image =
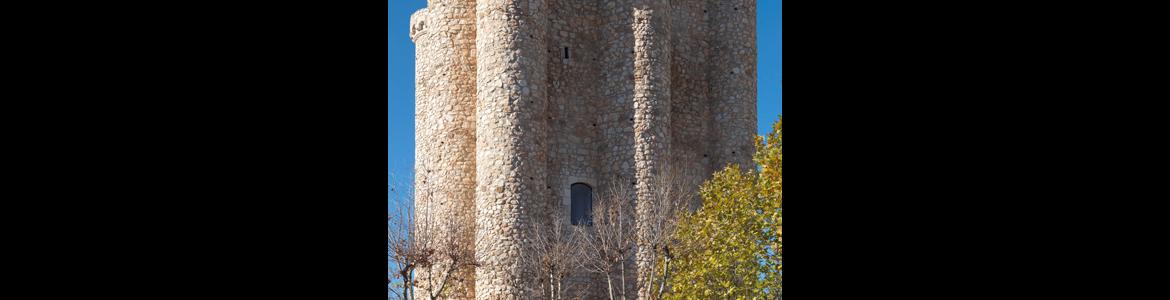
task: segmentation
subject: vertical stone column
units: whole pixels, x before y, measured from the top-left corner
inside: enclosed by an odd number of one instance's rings
[[[668,0],[635,0],[633,29],[634,43],[634,126],[636,181],[636,208],[638,242],[635,257],[638,272],[637,287],[639,299],[651,299],[652,284],[646,275],[652,273],[654,267],[654,246],[646,243],[657,228],[653,223],[655,208],[662,199],[653,196],[670,156],[668,152],[671,135],[671,91],[670,4]]]
[[[707,78],[709,41],[707,20],[708,10],[704,1],[673,1],[671,5],[672,18],[671,23],[671,99],[672,112],[671,117],[671,168],[683,181],[683,195],[697,195],[698,188],[705,179],[711,176],[709,147],[710,141],[706,136],[710,125],[708,87]],[[697,202],[698,196],[689,196],[686,203],[693,205]]]
[[[739,164],[743,169],[753,168],[751,156],[754,151],[754,138],[756,134],[756,99],[757,95],[756,68],[756,0],[707,0],[711,14],[710,24],[712,43],[709,79],[711,86],[713,120],[712,121],[713,135],[716,139],[714,145],[715,163],[712,167],[718,170],[729,164]]]
[[[632,0],[609,0],[598,2],[601,25],[600,82],[601,86],[596,113],[596,122],[589,125],[596,130],[601,142],[596,149],[599,159],[597,184],[600,186],[595,189],[595,206],[607,201],[630,200],[634,198],[633,193],[621,195],[615,193],[631,191],[635,180],[633,123],[634,123],[633,101],[634,53]],[[604,275],[593,274],[594,288],[586,298],[591,299],[609,297]],[[621,295],[630,288],[617,287],[617,274],[611,274],[615,279],[614,293]],[[630,276],[626,282],[633,286],[636,277]],[[636,270],[632,263],[627,266],[627,270]],[[622,189],[616,189],[614,185],[620,185]]]
[[[601,7],[603,20],[602,39],[605,43],[602,55],[602,82],[601,103],[597,120],[603,147],[598,151],[601,155],[601,172],[602,196],[610,196],[608,186],[612,184],[633,184],[635,175],[633,158],[634,147],[633,130],[634,116],[632,100],[633,96],[634,58],[633,23],[632,0],[613,0],[604,2]],[[632,198],[631,194],[624,198]]]
[[[416,46],[416,100],[415,207],[420,230],[428,232],[422,234],[446,250],[451,250],[451,245],[441,245],[450,240],[469,249],[474,241],[475,183],[475,110],[476,94],[474,0],[430,0],[428,7],[411,16],[411,36]],[[465,299],[474,297],[473,268],[458,270],[444,293],[446,298]],[[419,294],[431,293],[432,284],[438,284],[443,274],[421,268],[416,275],[419,280]],[[433,269],[442,270],[449,266],[449,261],[439,256]]]
[[[476,142],[477,150],[476,227],[476,252],[481,264],[476,271],[476,299],[531,299],[533,287],[520,261],[529,225],[532,221],[533,206],[545,199],[538,199],[546,189],[545,178],[546,168],[543,156],[547,123],[545,117],[547,102],[547,68],[546,29],[548,25],[546,0],[477,0],[476,4],[477,52],[477,119]]]

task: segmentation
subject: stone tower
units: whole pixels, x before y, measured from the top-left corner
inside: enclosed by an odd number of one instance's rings
[[[686,179],[694,186],[729,163],[750,165],[756,126],[756,0],[428,0],[428,6],[411,16],[411,37],[416,46],[416,201],[424,200],[426,207],[416,207],[418,213],[453,220],[445,230],[472,227],[462,238],[473,245],[480,263],[463,288],[468,299],[530,299],[530,278],[525,278],[519,258],[526,229],[536,222],[558,222],[567,224],[569,220],[548,220],[554,210],[568,211],[569,187],[576,182],[603,189],[609,182],[631,182],[638,196],[653,188],[651,178],[666,168],[693,170],[698,175]],[[641,251],[637,259],[639,267],[650,267]]]

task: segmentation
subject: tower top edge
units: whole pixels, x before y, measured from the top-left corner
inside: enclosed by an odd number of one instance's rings
[[[410,28],[409,35],[412,41],[412,42],[416,42],[418,36],[422,34],[425,29],[427,21],[427,16],[428,8],[423,8],[411,14],[410,19]]]

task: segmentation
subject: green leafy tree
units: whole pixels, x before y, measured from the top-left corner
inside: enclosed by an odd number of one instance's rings
[[[699,189],[704,204],[697,211],[681,216],[671,250],[674,257],[669,265],[671,275],[667,280],[669,289],[664,298],[674,299],[777,299],[782,292],[782,117],[773,126],[773,131],[765,137],[756,137],[755,169],[743,172],[739,166],[732,165],[718,172]]]

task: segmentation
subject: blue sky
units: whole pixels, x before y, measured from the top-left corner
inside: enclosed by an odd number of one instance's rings
[[[412,179],[412,169],[414,158],[414,46],[409,37],[409,18],[412,13],[426,6],[426,0],[389,0],[388,23],[389,38],[388,43],[389,76],[388,85],[389,173],[400,183],[409,183]],[[782,0],[757,0],[758,81],[758,131],[762,135],[782,112],[782,73],[781,10]]]

